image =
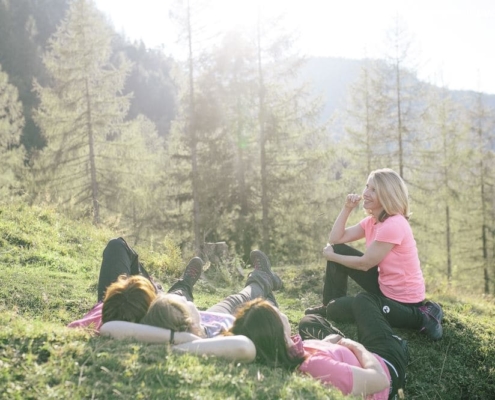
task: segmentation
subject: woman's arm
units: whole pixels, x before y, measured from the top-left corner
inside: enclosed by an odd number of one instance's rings
[[[361,196],[354,194],[350,194],[346,196],[346,201],[333,226],[329,236],[329,243],[335,244],[344,243],[348,243],[364,237],[364,231],[360,225],[355,225],[346,229],[346,224],[349,216],[352,211],[359,203]]]
[[[124,321],[111,321],[102,325],[100,329],[100,335],[109,336],[118,339],[129,339],[133,338],[139,341],[150,343],[170,343],[171,331],[167,329],[160,328],[148,325],[128,322]],[[186,343],[200,338],[192,333],[186,332],[174,332],[174,343],[177,344]]]
[[[255,347],[251,340],[244,336],[239,335],[233,336],[221,336],[209,339],[202,339],[188,332],[174,332],[174,344],[171,350],[181,352],[187,352],[195,354],[209,355],[242,362],[253,362],[256,356],[256,352]],[[103,324],[100,330],[100,334],[104,336],[109,336],[118,339],[135,339],[147,343],[170,343],[171,334],[170,330],[147,325],[121,321],[112,321]]]
[[[329,244],[323,249],[323,254],[326,259],[343,265],[349,268],[359,270],[366,271],[378,265],[395,246],[393,243],[374,241],[366,250],[362,256],[352,256],[336,254],[333,249],[333,247]]]
[[[352,366],[351,368],[353,376],[353,385],[352,394],[357,395],[366,395],[376,393],[386,389],[390,386],[389,380],[382,366],[379,362],[375,355],[370,352],[360,343],[347,339],[342,339],[339,344],[348,348],[354,353],[362,367],[362,368]]]
[[[187,343],[176,345],[172,347],[172,351],[192,353],[199,355],[206,355],[220,357],[232,361],[236,361],[248,363],[254,361],[256,357],[256,350],[252,341],[247,337],[239,335],[233,336],[220,336],[209,339],[199,339]]]

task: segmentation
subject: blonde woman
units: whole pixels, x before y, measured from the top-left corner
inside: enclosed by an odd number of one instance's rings
[[[442,325],[443,311],[437,303],[425,300],[425,285],[413,232],[408,221],[410,213],[407,187],[401,177],[393,170],[385,168],[376,170],[370,173],[362,195],[356,194],[347,195],[344,205],[329,234],[329,242],[323,250],[327,263],[322,305],[307,309],[304,314],[316,314],[334,320],[349,320],[352,316],[351,309],[353,298],[347,296],[347,281],[349,276],[367,292],[378,295],[381,300],[381,308],[392,327],[416,329],[426,333],[433,340],[441,339],[443,332]],[[347,222],[350,214],[361,201],[368,216],[355,225],[347,227]],[[356,241],[365,238],[367,250],[363,253],[345,244]]]
[[[201,324],[201,319],[199,311],[191,301],[187,301],[185,297],[175,294],[165,294],[157,297],[151,304],[145,316],[141,321],[141,324],[149,325],[171,330],[178,332],[189,332],[199,337],[206,337],[205,331]]]

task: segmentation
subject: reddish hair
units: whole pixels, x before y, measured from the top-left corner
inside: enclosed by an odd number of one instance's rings
[[[138,275],[129,276],[121,275],[116,282],[112,283],[107,289],[103,302],[102,315],[102,323],[117,320],[132,322],[139,322],[145,315],[151,303],[157,297],[153,284],[145,277]]]

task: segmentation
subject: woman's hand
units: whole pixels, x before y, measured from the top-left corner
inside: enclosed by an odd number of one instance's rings
[[[326,247],[323,250],[323,255],[327,260],[331,261],[331,257],[334,253],[335,255],[333,247],[331,244],[327,243]]]
[[[343,339],[341,335],[337,334],[329,334],[329,335],[325,337],[322,341],[331,343],[336,344],[341,340]]]
[[[367,351],[364,346],[360,343],[347,338],[343,338],[337,343],[343,346],[348,348],[355,353],[357,351]]]
[[[344,207],[352,210],[353,209],[357,206],[361,200],[362,196],[357,194],[348,194],[345,202]]]

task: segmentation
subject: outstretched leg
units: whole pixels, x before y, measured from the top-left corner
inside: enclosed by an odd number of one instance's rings
[[[272,272],[270,263],[268,257],[258,249],[251,253],[251,262],[254,268],[253,272],[249,274],[245,288],[238,293],[230,295],[220,302],[208,309],[207,311],[231,314],[234,315],[238,307],[242,304],[259,297],[264,298],[271,302],[274,306],[279,307],[272,290],[279,290],[282,286],[282,282],[278,276]]]
[[[168,293],[176,294],[185,297],[189,301],[193,301],[193,292],[192,294],[193,287],[201,275],[203,266],[203,261],[198,257],[193,257],[189,262],[181,278],[176,282],[169,288]]]

